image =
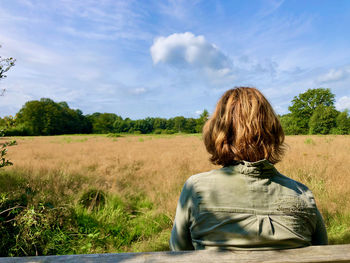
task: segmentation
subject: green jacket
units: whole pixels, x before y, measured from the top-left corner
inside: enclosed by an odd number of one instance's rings
[[[306,186],[281,174],[266,159],[256,162],[241,162],[234,165],[191,176],[186,182],[180,195],[170,241],[171,250],[216,249],[222,250],[231,249],[249,249],[253,250],[294,248],[312,245],[324,245],[328,243],[327,234],[322,217],[316,206],[313,194]]]

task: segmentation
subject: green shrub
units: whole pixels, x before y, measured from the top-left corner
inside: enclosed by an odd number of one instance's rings
[[[155,212],[154,205],[145,194],[127,195],[123,198],[116,195],[109,194],[99,189],[89,189],[83,193],[76,203],[71,201],[77,199],[73,196],[80,192],[76,190],[69,196],[57,198],[58,193],[44,188],[40,191],[34,190],[42,184],[31,187],[28,185],[36,182],[27,180],[25,174],[4,171],[0,171],[0,186],[3,182],[7,186],[2,188],[0,198],[0,256],[23,256],[69,254],[123,252],[137,242],[147,242],[148,239],[153,240],[158,233],[170,228],[172,222],[166,215]],[[53,183],[46,178],[42,183],[47,184]],[[54,176],[49,180],[56,180],[58,176]]]
[[[304,143],[307,144],[311,145],[315,145],[314,139],[313,141],[311,138],[306,138],[308,139],[305,139]]]
[[[177,132],[174,130],[165,129],[167,130],[162,130],[161,134],[174,134]]]
[[[104,206],[105,204],[106,199],[106,195],[103,191],[95,189],[90,189],[82,195],[79,201],[80,204],[84,207],[90,210],[97,209],[98,209]]]
[[[108,132],[107,137],[121,137],[123,136],[117,133],[109,133]]]
[[[5,136],[26,136],[30,135],[30,130],[24,125],[26,124],[19,124],[19,125],[7,128],[5,131]]]
[[[161,129],[155,129],[153,133],[156,134],[161,134],[163,130]]]

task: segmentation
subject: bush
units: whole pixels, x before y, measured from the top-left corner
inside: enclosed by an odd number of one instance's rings
[[[103,191],[95,189],[91,189],[89,190],[83,194],[79,201],[79,205],[80,204],[85,208],[86,208],[90,210],[98,209],[104,206],[106,201],[106,195]]]
[[[107,137],[121,137],[123,136],[117,133],[109,133],[108,132]]]
[[[154,134],[161,134],[163,130],[161,129],[155,129],[154,132]]]
[[[164,130],[160,133],[165,134],[174,134],[177,132],[175,130],[171,130],[168,129]]]
[[[30,135],[30,130],[23,124],[19,124],[21,125],[14,126],[9,128],[5,130],[5,136],[26,136]]]
[[[116,195],[107,194],[99,189],[91,189],[82,194],[77,203],[67,202],[70,198],[57,201],[54,206],[51,202],[45,201],[55,198],[53,192],[42,195],[28,187],[29,181],[25,180],[25,175],[16,174],[12,175],[2,171],[0,175],[0,183],[7,184],[0,196],[0,256],[23,256],[44,255],[94,253],[123,252],[134,243],[148,239],[169,228],[172,222],[166,215],[157,213],[153,210],[154,206],[144,194],[128,195],[123,199]]]

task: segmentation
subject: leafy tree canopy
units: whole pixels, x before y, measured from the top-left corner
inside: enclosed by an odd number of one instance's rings
[[[330,107],[334,108],[335,94],[331,93],[330,89],[319,88],[317,89],[309,89],[305,92],[298,95],[294,97],[292,101],[292,105],[288,108],[291,113],[290,115],[295,126],[299,129],[298,133],[308,133],[309,129],[309,125],[310,119],[317,107],[322,105],[326,107]]]
[[[92,124],[92,132],[101,134],[106,133],[110,133],[114,132],[114,126],[113,126],[116,120],[121,120],[123,119],[119,116],[113,113],[101,113],[97,112],[87,116],[90,121]]]
[[[28,135],[51,135],[69,133],[86,133],[91,130],[91,126],[85,116],[83,116],[81,110],[74,110],[69,108],[66,102],[57,103],[50,99],[46,98],[42,98],[39,102],[38,100],[29,101],[24,105],[18,113],[17,116],[16,122],[26,128]]]
[[[334,107],[321,104],[314,111],[310,119],[309,124],[309,133],[312,134],[329,134],[332,128],[335,127],[336,122],[336,118],[338,114]]]
[[[336,119],[336,127],[333,131],[333,133],[338,134],[349,134],[350,132],[350,119],[348,110],[344,110],[343,112],[339,113]]]

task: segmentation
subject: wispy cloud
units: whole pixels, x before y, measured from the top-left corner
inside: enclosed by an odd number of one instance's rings
[[[174,18],[178,20],[183,21],[188,19],[192,17],[192,12],[195,7],[200,4],[201,0],[168,0],[164,1],[158,1],[158,6],[159,10],[163,15]]]
[[[341,111],[345,110],[346,109],[350,110],[350,96],[345,96],[341,97],[338,101],[337,99],[336,105],[335,103],[337,109]]]
[[[55,7],[60,11],[63,16],[67,18],[66,25],[61,28],[61,30],[73,36],[79,36],[85,38],[101,40],[110,40],[122,38],[127,39],[148,39],[152,36],[141,28],[144,20],[147,15],[144,11],[142,3],[135,1],[99,1],[98,4],[92,0],[82,1],[84,2],[67,0],[63,1],[55,2]],[[85,26],[75,22],[78,16],[84,22]]]
[[[272,14],[273,13],[283,4],[284,0],[268,0],[264,2],[264,6],[257,14],[258,17],[262,17],[262,18]]]
[[[135,95],[138,95],[143,94],[147,92],[147,89],[143,87],[138,87],[140,88],[135,88],[130,90],[131,93]]]
[[[9,37],[0,33],[0,43],[3,47],[2,51],[7,55],[16,57],[19,64],[23,61],[34,64],[39,64],[48,66],[49,65],[56,65],[62,62],[62,57],[58,53],[47,48],[41,45],[24,39],[18,36],[15,38]]]
[[[337,69],[333,69],[329,70],[329,72],[318,77],[317,82],[317,83],[322,84],[336,82],[344,79],[350,76],[350,67],[345,67],[347,68]]]

